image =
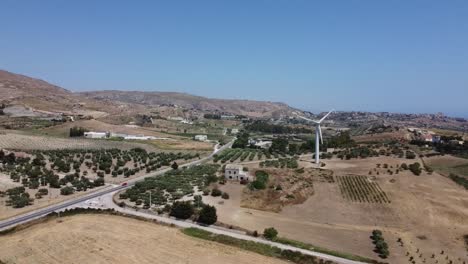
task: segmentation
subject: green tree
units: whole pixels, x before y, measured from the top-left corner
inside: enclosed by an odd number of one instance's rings
[[[276,138],[272,140],[272,144],[270,148],[270,152],[276,152],[285,153],[287,149],[288,144],[288,140],[284,138]]]
[[[213,206],[208,205],[204,205],[202,209],[199,213],[198,222],[203,224],[210,225],[216,223],[217,219],[217,215],[216,208]]]
[[[202,196],[200,195],[195,195],[194,198],[194,206],[197,208],[199,208],[203,206],[204,205],[202,200]]]
[[[182,202],[175,202],[171,208],[170,215],[171,216],[181,219],[186,219],[190,218],[193,214],[194,213],[194,209],[193,204],[189,201],[184,201]]]

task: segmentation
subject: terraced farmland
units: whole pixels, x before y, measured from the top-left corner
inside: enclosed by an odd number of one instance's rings
[[[344,199],[352,202],[367,203],[390,203],[390,200],[386,194],[377,183],[370,180],[366,176],[356,175],[348,175],[344,176],[337,176],[337,179],[341,193]]]

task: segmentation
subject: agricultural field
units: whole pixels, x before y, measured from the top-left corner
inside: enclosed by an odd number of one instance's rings
[[[202,191],[212,184],[218,181],[217,173],[219,169],[219,165],[213,164],[205,165],[194,166],[189,168],[179,169],[168,172],[163,175],[155,177],[147,177],[142,181],[138,182],[131,188],[119,194],[119,200],[129,204],[133,206],[137,206],[145,208],[149,208],[150,204],[150,193],[151,195],[151,205],[162,207],[186,196],[191,196]]]
[[[147,144],[132,142],[105,140],[94,139],[72,138],[61,138],[42,136],[29,135],[22,133],[5,132],[0,134],[0,149],[23,150],[44,150],[67,149],[112,149],[117,148],[126,150],[138,147],[145,149],[148,151],[161,151],[157,147]]]
[[[55,150],[19,152],[5,152],[0,149],[0,175],[3,181],[11,184],[0,184],[0,201],[3,206],[2,211],[6,211],[2,216],[9,213],[14,213],[15,209],[31,206],[38,201],[46,200],[50,202],[60,196],[68,196],[78,192],[83,192],[104,186],[107,182],[117,183],[149,173],[170,166],[175,162],[183,163],[195,159],[199,159],[199,155],[183,153],[148,152],[143,149],[136,148],[129,150],[112,149],[90,150]]]
[[[276,160],[268,160],[260,162],[259,166],[263,168],[263,167],[267,167],[284,168],[294,169],[298,168],[297,156],[293,158],[280,158]]]
[[[149,140],[144,142],[147,144],[161,150],[168,151],[185,151],[183,152],[190,151],[203,152],[207,153],[212,151],[214,143],[206,142],[195,141],[190,138],[181,137],[177,140],[173,139],[161,140]]]
[[[278,259],[268,257],[234,247],[187,236],[178,229],[143,221],[119,216],[83,214],[43,222],[17,232],[1,236],[2,246],[0,250],[0,263],[38,263],[126,263],[191,263],[195,264],[216,263],[238,264],[257,263],[287,263]]]
[[[32,133],[30,134],[45,135],[55,137],[61,137],[65,138],[69,137],[69,133],[71,128],[76,127],[80,127],[88,131],[94,131],[103,132],[107,131],[116,133],[138,135],[142,135],[160,137],[168,137],[164,133],[160,133],[149,128],[137,126],[115,125],[103,122],[98,120],[93,119],[91,120],[80,120],[73,122],[66,122],[62,124],[57,125],[41,129],[36,129],[24,130],[26,131]]]
[[[219,186],[221,191],[229,193],[231,199],[220,202],[212,197],[203,197],[204,201],[215,206],[218,211],[218,221],[252,230],[260,230],[272,226],[276,228],[282,236],[341,252],[346,252],[380,260],[379,254],[374,252],[375,246],[369,237],[373,230],[378,229],[382,231],[390,252],[388,258],[382,261],[390,263],[410,263],[410,254],[419,264],[426,257],[426,263],[441,263],[447,255],[454,261],[466,258],[466,254],[463,236],[468,233],[468,224],[465,220],[468,216],[468,197],[463,187],[459,186],[450,179],[437,173],[424,170],[417,176],[409,170],[402,169],[401,164],[417,162],[424,164],[417,155],[413,159],[408,159],[405,152],[401,158],[399,154],[381,155],[375,157],[344,159],[335,157],[323,160],[324,166],[319,170],[312,162],[312,155],[301,155],[298,161],[298,169],[287,169],[294,174],[304,167],[304,177],[311,177],[313,193],[299,203],[287,204],[276,210],[245,206],[246,193],[251,191],[249,187],[235,182],[230,182]],[[260,168],[259,163],[244,164],[253,175],[258,170],[268,171],[269,177],[267,188],[253,191],[258,193],[268,193],[255,199],[259,205],[276,203],[276,180],[275,171],[279,177],[291,179],[285,168],[268,167]],[[321,175],[310,175],[314,170],[321,171]],[[288,187],[281,185],[283,191]],[[439,255],[443,249],[445,255]],[[434,260],[430,257],[435,254]]]
[[[390,203],[390,201],[385,193],[377,183],[370,180],[368,177],[359,175],[348,175],[346,176],[337,176],[337,179],[341,193],[344,199],[353,202],[381,203]]]
[[[244,148],[246,149],[237,148],[232,149],[225,149],[221,154],[216,154],[213,158],[213,162],[218,163],[226,163],[247,162],[258,161],[275,158],[277,159],[281,157],[287,157],[287,155],[283,153],[277,153],[275,152],[271,153],[266,150]]]

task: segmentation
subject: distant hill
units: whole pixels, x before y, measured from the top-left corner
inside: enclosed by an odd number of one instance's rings
[[[109,90],[107,91],[102,91],[84,92],[79,94],[91,99],[115,101],[136,104],[142,104],[148,106],[154,106],[175,105],[187,109],[191,109],[206,112],[215,112],[238,115],[244,115],[254,117],[270,117],[289,113],[296,110],[283,103],[262,101],[245,100],[215,99],[192,95],[184,93],[168,92],[152,92],[130,91],[119,91]]]
[[[0,102],[12,106],[19,105],[30,109],[48,112],[58,112],[99,116],[109,114],[121,116],[127,115],[132,116],[146,111],[150,108],[154,109],[163,106],[171,105],[190,110],[196,110],[202,112],[214,112],[237,115],[245,115],[251,117],[273,117],[288,114],[295,110],[284,103],[244,100],[213,99],[184,93],[166,92],[117,91],[100,91],[75,93],[42,80],[6,71],[0,69]]]
[[[65,89],[42,80],[2,70],[0,70],[0,102],[9,106],[22,106],[35,111],[55,113],[60,112],[65,113],[96,114],[102,107],[101,102],[97,102],[75,94]]]

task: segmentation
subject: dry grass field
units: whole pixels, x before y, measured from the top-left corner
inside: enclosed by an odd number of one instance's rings
[[[148,142],[150,144],[154,146],[159,149],[167,150],[172,151],[194,151],[209,152],[213,150],[213,143],[196,141],[188,138],[180,138],[176,140],[172,139],[168,140],[152,140]]]
[[[244,264],[251,263],[286,263],[279,260],[262,256],[257,254],[232,247],[190,237],[185,235],[177,229],[142,221],[118,216],[104,215],[78,215],[55,220],[50,220],[12,234],[1,236],[0,260],[6,263],[35,263],[39,264],[44,263],[144,263],[185,263],[202,264],[209,263]]]
[[[384,142],[393,140],[410,139],[410,134],[404,131],[396,131],[392,132],[388,132],[371,134],[368,134],[356,136],[351,137],[358,143],[367,142]]]
[[[428,158],[424,158],[425,163],[436,171],[446,176],[447,176],[451,173],[454,173],[460,176],[468,177],[468,160],[461,158],[449,155],[445,155],[443,156],[436,156]]]
[[[63,124],[42,129],[41,129],[36,132],[52,136],[68,137],[70,128],[75,127],[82,127],[90,131],[107,131],[117,133],[137,135],[141,135],[142,134],[146,136],[164,137],[168,136],[165,134],[159,133],[150,129],[147,129],[143,127],[119,125],[115,125],[96,120],[81,120],[73,122],[67,122]]]
[[[428,174],[424,172],[418,177],[407,171],[391,174],[385,169],[376,167],[377,163],[383,164],[387,163],[395,172],[397,164],[419,161],[387,157],[347,160],[323,160],[327,164],[324,168],[333,171],[334,176],[361,175],[378,185],[391,202],[376,202],[371,200],[353,201],[342,194],[338,182],[314,181],[314,194],[302,204],[286,206],[278,213],[250,209],[241,207],[243,186],[236,183],[230,183],[220,188],[230,194],[230,199],[223,201],[206,196],[203,200],[217,206],[220,221],[229,224],[253,230],[261,231],[265,228],[272,226],[278,229],[280,235],[324,247],[377,259],[370,236],[373,229],[381,229],[390,249],[389,263],[410,263],[408,253],[416,258],[417,263],[422,263],[425,257],[427,263],[446,263],[446,255],[456,263],[463,263],[457,259],[467,260],[467,253],[462,236],[468,233],[468,196],[465,190],[449,179],[437,173]],[[308,161],[301,161],[299,166],[315,166]],[[397,243],[398,238],[402,238],[403,244]],[[371,169],[374,175],[368,174]],[[380,171],[378,176],[374,170]],[[439,254],[444,249],[444,255]]]

